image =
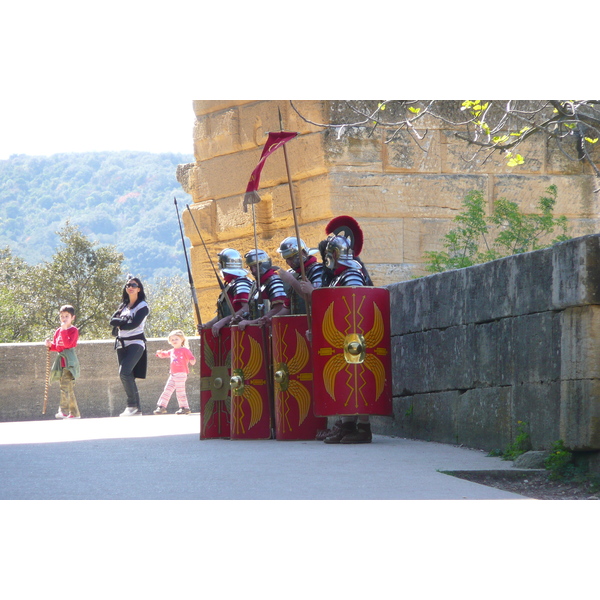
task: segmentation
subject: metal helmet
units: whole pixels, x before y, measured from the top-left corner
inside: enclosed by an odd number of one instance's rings
[[[355,268],[360,268],[360,264],[354,259],[351,243],[351,241],[346,237],[333,234],[330,234],[326,241],[324,264],[328,269],[332,270],[339,264]]]
[[[283,259],[287,259],[296,256],[299,252],[297,238],[295,237],[287,237],[281,242],[280,246],[276,251],[281,255]],[[300,238],[300,245],[302,250],[308,255],[316,254],[317,249],[309,249],[304,241]]]
[[[243,264],[241,254],[235,250],[230,248],[226,248],[219,252],[218,256],[219,265],[222,273],[240,276],[247,276],[247,271],[243,268]]]
[[[246,263],[249,267],[258,264],[258,267],[260,275],[264,275],[272,266],[272,261],[268,254],[264,251],[260,249],[252,250],[247,252],[244,256]]]

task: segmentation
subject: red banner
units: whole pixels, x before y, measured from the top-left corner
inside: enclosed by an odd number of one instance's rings
[[[260,201],[256,193],[259,187],[261,173],[267,158],[279,148],[287,142],[297,136],[297,132],[279,131],[281,132],[269,132],[268,137],[263,149],[260,160],[251,175],[247,186],[244,201],[244,209],[247,210],[247,204],[251,204]]]

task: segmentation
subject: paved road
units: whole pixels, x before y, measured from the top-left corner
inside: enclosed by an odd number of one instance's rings
[[[169,415],[116,418],[0,423],[0,499],[80,500],[85,499],[110,500],[394,500],[516,499],[524,497],[446,475],[438,471],[510,469],[511,463],[486,456],[483,452],[441,444],[375,435],[372,445],[329,445],[315,441],[296,442],[264,441],[199,440],[199,414],[186,416]]]

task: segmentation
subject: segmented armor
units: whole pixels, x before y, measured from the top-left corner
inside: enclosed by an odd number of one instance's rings
[[[328,287],[357,286],[366,286],[367,284],[363,273],[360,268],[355,268],[349,267],[333,277]]]
[[[229,304],[225,298],[225,294],[229,295],[233,308],[236,312],[241,308],[243,303],[248,301],[253,283],[251,279],[245,276],[232,278],[232,276],[225,275],[226,287],[221,293],[217,301],[217,307],[219,319],[231,314]]]
[[[315,288],[321,287],[323,274],[323,265],[317,261],[315,257],[308,257],[304,264],[305,272],[306,277]],[[290,299],[290,306],[291,314],[295,315],[300,314],[306,314],[306,304],[304,298],[292,287],[285,286],[288,295]],[[301,280],[301,273],[293,269],[288,269],[288,272],[294,276],[297,280]]]
[[[253,282],[251,287],[249,304],[250,310],[250,319],[253,320],[261,317],[269,311],[273,305],[286,302],[287,298],[283,282],[275,270],[271,269],[261,276],[261,293],[259,298],[256,282]]]

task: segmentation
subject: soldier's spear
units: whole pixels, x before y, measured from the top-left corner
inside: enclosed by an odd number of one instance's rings
[[[177,203],[176,197],[174,197],[174,203],[176,208],[182,242],[185,259],[187,267],[189,281],[192,298],[194,304],[197,321],[200,327],[202,326],[202,322],[199,309],[197,297],[187,253],[185,243],[182,226]]]
[[[301,245],[295,199],[286,146],[284,144],[283,149],[291,201],[295,229],[299,255],[299,259],[301,275],[303,281],[307,281],[305,271]],[[311,314],[310,295],[303,294],[305,299],[305,303],[307,311],[307,315],[308,329],[311,330]],[[281,131],[283,131],[283,123],[280,109],[278,108],[280,127]]]
[[[202,235],[195,221],[193,214],[190,209],[189,205],[186,205],[189,214],[200,238],[204,248],[207,254],[221,290],[224,294],[229,308],[233,317],[235,313],[231,300],[229,296],[226,292],[224,283],[219,276],[213,262],[210,254],[203,239]]]

